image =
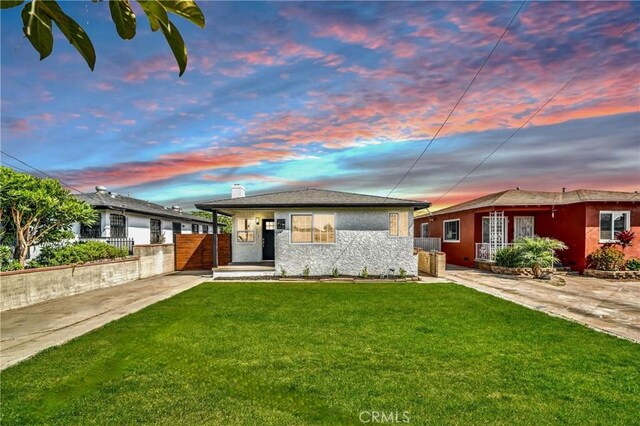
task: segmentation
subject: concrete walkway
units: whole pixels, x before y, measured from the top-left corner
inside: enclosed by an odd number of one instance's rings
[[[0,313],[0,369],[4,369],[49,347],[59,345],[115,320],[184,291],[210,279],[210,271],[208,277],[204,272],[176,273],[154,277],[45,302],[30,306]]]
[[[542,312],[576,321],[597,330],[605,332],[640,343],[640,282],[609,280],[579,276],[565,276],[566,286],[554,286],[544,281],[529,279],[511,278],[477,270],[455,267],[450,270],[448,265],[447,278],[452,281]]]

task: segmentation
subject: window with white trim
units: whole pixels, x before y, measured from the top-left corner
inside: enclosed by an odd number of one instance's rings
[[[255,242],[255,232],[253,229],[253,223],[252,219],[246,218],[238,218],[236,222],[237,226],[237,243],[251,243]]]
[[[599,223],[600,241],[605,242],[612,242],[616,240],[615,233],[622,231],[626,231],[630,230],[630,211],[600,211]]]
[[[429,223],[422,223],[421,226],[421,237],[424,238],[428,238],[429,236]]]
[[[455,219],[453,220],[445,220],[443,223],[443,242],[460,242],[460,219]]]
[[[335,214],[321,214],[291,214],[291,243],[335,243]]]
[[[389,235],[392,236],[407,237],[409,234],[409,225],[408,212],[401,212],[397,213],[389,213]]]

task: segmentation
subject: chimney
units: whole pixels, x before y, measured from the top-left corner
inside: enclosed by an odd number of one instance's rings
[[[96,193],[105,193],[107,192],[107,188],[103,186],[99,185],[95,187]]]
[[[567,188],[565,187],[562,188],[562,193],[565,193]]]
[[[240,198],[245,197],[245,189],[242,185],[238,184],[233,184],[231,188],[231,198]]]
[[[174,205],[173,207],[172,205],[172,210],[176,211],[177,212],[181,212],[181,210],[180,206]]]
[[[518,190],[519,192],[520,188],[519,185],[518,187],[517,185],[516,190]]]

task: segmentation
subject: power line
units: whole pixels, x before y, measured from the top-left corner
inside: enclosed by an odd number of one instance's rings
[[[520,5],[488,55],[483,62],[471,81],[465,89],[437,131],[423,150],[397,184],[390,191],[385,198],[385,202],[404,180],[417,164],[434,141],[462,100],[476,80],[481,71],[483,70],[489,59],[495,51],[520,12],[527,0],[524,0]],[[355,235],[343,250],[338,255],[333,262],[331,266],[333,268],[342,256],[351,246],[359,236]]]
[[[476,80],[478,76],[508,31],[523,7],[527,0],[524,0],[520,5],[516,12],[513,16],[497,41],[470,82],[445,119],[427,145],[409,168],[397,183],[386,196],[387,199],[392,194],[410,173],[427,151],[446,124],[460,103]]]
[[[11,164],[4,162],[5,165],[15,170],[17,170],[27,174],[31,175],[34,173],[32,172],[27,170]]]
[[[67,184],[61,180],[35,167],[16,157],[1,150],[0,151],[1,154],[13,159],[26,166],[36,171],[44,176],[57,180],[62,184],[67,187],[79,193],[80,194],[86,194],[72,186]],[[93,194],[88,193],[89,196],[93,198]],[[28,174],[29,172],[24,171]]]
[[[571,84],[575,80],[599,57],[603,50],[599,50],[597,54],[592,59],[588,61],[564,84],[543,104],[530,116],[507,138],[495,148],[481,161],[471,170],[438,198],[433,204],[437,203],[461,183],[478,169],[496,153],[500,149],[507,143],[548,105],[556,98],[558,94]],[[624,28],[616,37],[622,36],[626,30],[637,20],[632,20]]]

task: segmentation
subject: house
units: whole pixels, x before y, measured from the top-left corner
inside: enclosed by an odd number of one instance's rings
[[[358,276],[366,266],[368,274],[375,275],[393,273],[398,274],[401,268],[407,271],[407,275],[417,275],[417,260],[413,253],[413,211],[431,205],[424,202],[318,189],[311,189],[276,192],[245,197],[245,188],[237,184],[232,187],[232,198],[196,203],[196,208],[204,210],[232,217],[232,264],[267,262],[279,273],[284,269],[288,275],[301,275],[307,265],[311,276],[330,275],[335,267],[341,275]]]
[[[136,245],[162,242],[163,238],[165,243],[173,243],[173,235],[178,233],[213,233],[213,225],[211,220],[182,212],[178,206],[168,207],[146,201],[126,196],[109,191],[103,186],[96,186],[96,192],[78,195],[78,198],[93,206],[99,219],[93,226],[74,225],[73,231],[80,239],[108,238],[113,239],[132,239]]]
[[[615,242],[615,232],[632,229],[639,237],[635,245],[626,248],[625,253],[629,256],[640,257],[640,197],[639,193],[592,190],[581,190],[554,192],[528,191],[517,188],[491,194],[434,212],[419,215],[414,219],[415,237],[442,237],[442,250],[447,254],[447,262],[456,265],[473,267],[476,261],[491,261],[497,249],[510,243],[522,236],[533,236],[550,237],[563,241],[569,248],[558,253],[563,265],[582,272],[587,266],[587,256],[604,244]]]

